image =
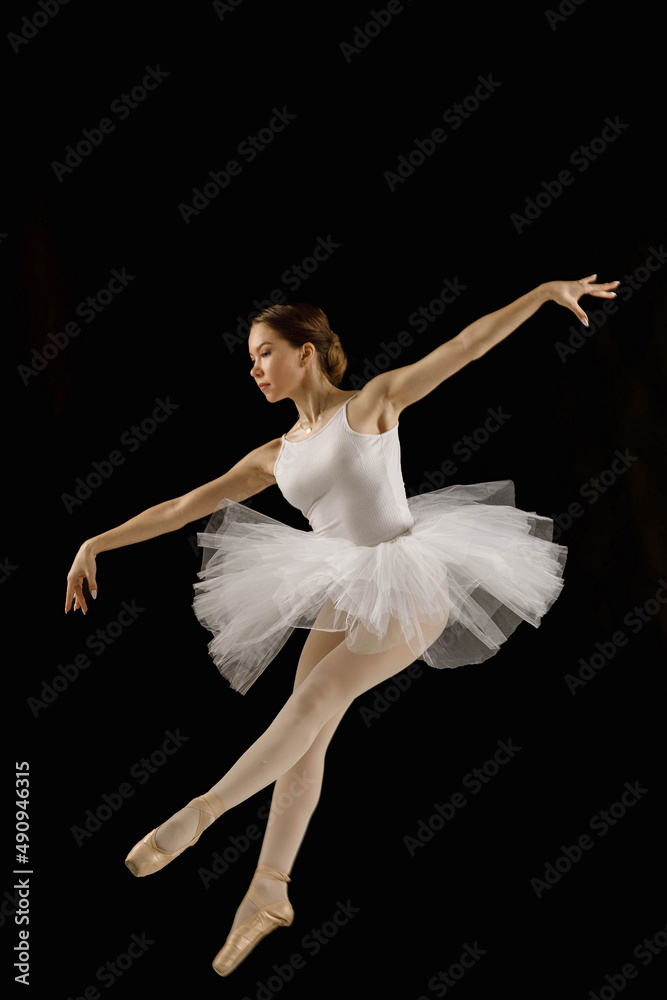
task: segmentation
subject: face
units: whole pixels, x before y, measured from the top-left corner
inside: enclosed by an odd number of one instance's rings
[[[252,325],[248,342],[251,367],[250,373],[262,393],[272,401],[284,398],[296,383],[301,372],[298,349],[292,347],[269,327],[264,323]]]

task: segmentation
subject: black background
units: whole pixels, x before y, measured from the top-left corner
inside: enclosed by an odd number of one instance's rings
[[[15,738],[7,756],[5,798],[13,798],[13,760],[30,762],[30,942],[32,995],[75,998],[96,985],[102,996],[184,995],[249,997],[321,995],[435,997],[432,980],[476,942],[486,953],[445,995],[589,998],[632,961],[638,974],[623,987],[627,998],[658,996],[667,966],[664,951],[645,966],[633,949],[666,929],[663,803],[665,617],[655,598],[667,594],[663,497],[665,265],[647,271],[647,260],[666,238],[659,59],[649,48],[659,26],[641,6],[613,21],[604,4],[586,0],[552,26],[542,7],[405,4],[364,48],[346,58],[342,48],[380,5],[260,4],[245,0],[221,15],[212,4],[67,4],[15,52],[7,37],[3,61],[9,90],[2,270],[18,313],[8,342],[3,607]],[[86,617],[63,613],[66,574],[81,541],[220,475],[247,451],[291,426],[294,406],[258,400],[244,346],[223,338],[274,289],[323,307],[351,359],[343,389],[368,376],[386,344],[408,329],[414,339],[391,364],[411,364],[474,320],[548,280],[592,274],[624,283],[617,311],[583,333],[573,314],[550,302],[507,340],[402,415],[405,487],[416,490],[496,408],[511,416],[443,485],[513,479],[518,507],[559,518],[577,501],[580,516],[559,524],[557,539],[569,548],[564,591],[537,631],[524,623],[499,653],[484,664],[440,672],[425,667],[394,703],[376,701],[388,684],[354,702],[330,745],[323,796],[291,875],[295,925],[272,936],[224,983],[210,968],[257,862],[257,840],[205,889],[200,870],[257,821],[270,787],[221,818],[194,849],[152,879],[134,880],[122,862],[136,840],[214,782],[262,732],[289,694],[303,634],[296,634],[246,697],[232,691],[207,656],[208,637],[190,609],[199,562],[194,537],[200,525],[98,556],[99,596]],[[462,786],[464,775],[493,756],[501,739],[522,748],[458,814],[411,856],[404,841]],[[135,276],[122,293],[42,368],[26,378],[24,366],[75,316],[78,303],[107,286],[113,268]],[[186,224],[178,207],[234,156],[243,164],[241,175]],[[383,175],[439,126],[449,137],[392,192]],[[539,898],[531,882],[586,832],[595,845]],[[116,128],[59,181],[52,165],[106,116]],[[297,116],[251,163],[236,153],[240,141],[268,125],[276,107]],[[511,217],[568,166],[574,181],[519,232]],[[8,808],[1,929],[9,952],[18,939],[11,912],[13,808]],[[438,296],[446,278],[466,288],[423,333],[408,324],[411,313]],[[72,831],[126,781],[135,792],[79,846]],[[620,799],[626,782],[647,789],[603,837],[590,831],[591,818]],[[99,969],[125,951],[133,933],[155,942],[112,985],[95,978]],[[157,65],[169,75],[123,120],[108,109]],[[458,129],[443,126],[443,115],[490,75],[498,85]],[[132,601],[143,611],[99,656],[85,642]],[[339,245],[292,294],[281,275],[312,253],[319,237]],[[573,695],[565,680],[621,629],[628,638]],[[91,664],[43,709],[29,707],[64,666],[87,651]],[[177,730],[188,740],[141,785],[132,769]],[[303,940],[348,901],[359,910],[315,955]],[[125,460],[69,511],[63,498],[117,449]],[[120,438],[168,398],[177,408],[132,452]],[[569,157],[602,134],[607,117],[626,126],[582,172]],[[299,528],[304,519],[272,487],[248,503]],[[636,459],[601,492],[579,492],[627,450]],[[41,8],[23,3],[4,15],[6,36]],[[297,952],[306,960],[285,985],[275,974]],[[634,631],[625,615],[649,601],[647,621]],[[563,360],[556,347],[576,334],[578,347]],[[583,298],[589,316],[602,301]]]

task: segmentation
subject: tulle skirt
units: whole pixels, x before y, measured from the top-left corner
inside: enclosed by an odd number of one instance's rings
[[[515,507],[513,481],[503,481],[451,486],[407,499],[414,525],[398,537],[373,546],[362,546],[340,537],[327,537],[292,527],[231,500],[222,500],[197,541],[204,551],[192,608],[201,624],[213,634],[207,648],[218,669],[235,691],[245,694],[278,653],[295,628],[346,632],[344,642],[352,652],[371,654],[405,643],[413,656],[438,669],[482,662],[495,654],[522,620],[536,627],[561,592],[567,547],[552,542],[553,520]]]

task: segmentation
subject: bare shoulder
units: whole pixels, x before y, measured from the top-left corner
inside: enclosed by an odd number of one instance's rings
[[[400,415],[400,409],[391,402],[388,393],[388,382],[383,373],[371,379],[357,392],[348,404],[347,412],[348,422],[351,428],[360,433],[374,434],[383,433],[393,428],[396,424]]]

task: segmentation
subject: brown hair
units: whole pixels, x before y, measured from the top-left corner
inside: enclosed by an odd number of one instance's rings
[[[328,318],[320,308],[310,303],[302,302],[274,304],[266,308],[253,319],[252,324],[265,323],[277,332],[279,336],[294,347],[300,347],[309,341],[316,349],[321,369],[329,381],[335,386],[339,384],[348,366],[348,361],[337,335],[330,328]]]

